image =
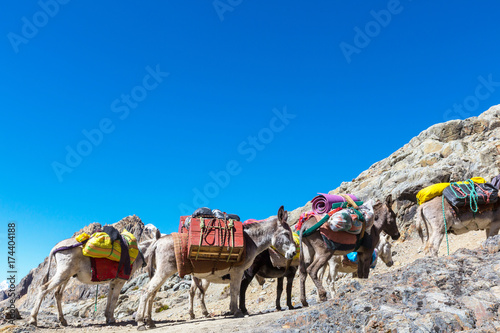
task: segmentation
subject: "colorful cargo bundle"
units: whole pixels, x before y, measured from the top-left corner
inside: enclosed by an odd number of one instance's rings
[[[322,221],[326,222],[332,231],[337,232],[343,231],[357,235],[361,233],[363,229],[363,223],[367,222],[371,224],[373,221],[373,210],[371,206],[363,205],[364,204],[356,195],[352,194],[335,195],[327,194],[320,194],[311,200],[314,214],[323,215]],[[370,226],[365,226],[365,228],[372,227]]]
[[[89,236],[85,233],[77,237],[77,241],[81,242],[86,240],[82,250],[83,254],[86,256],[94,258],[105,258],[114,261],[119,262],[121,257],[121,247],[119,239],[112,242],[110,236],[104,232],[97,232]],[[133,234],[124,229],[121,234],[128,247],[130,259],[130,264],[133,264],[139,252],[137,240]]]
[[[188,259],[198,261],[220,261],[230,263],[235,263],[239,262],[243,259],[244,247],[243,225],[238,216],[224,213],[204,207],[197,210],[190,216],[185,216],[181,217],[179,228],[179,233],[188,233]]]
[[[434,197],[441,196],[446,188],[450,186],[451,183],[438,183],[426,187],[418,192],[416,197],[419,205],[420,205],[434,198]],[[485,179],[481,177],[474,177],[470,179],[473,183],[478,184],[482,184],[486,183]],[[456,184],[463,184],[464,182],[453,183]]]
[[[417,196],[417,200],[420,205],[438,196],[443,196],[453,207],[460,207],[469,206],[473,212],[477,212],[479,206],[495,203],[498,198],[498,188],[492,184],[487,182],[481,177],[474,177],[465,181],[449,183],[439,183],[427,187],[418,192]]]

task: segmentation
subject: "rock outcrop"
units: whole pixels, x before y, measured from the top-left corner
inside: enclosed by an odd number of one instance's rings
[[[500,235],[489,239],[487,244],[483,243],[486,249],[468,250],[462,249],[452,255],[444,257],[419,259],[406,267],[393,272],[379,275],[377,279],[355,280],[341,287],[333,299],[298,314],[284,316],[278,323],[280,328],[284,327],[301,332],[456,332],[460,331],[493,332],[500,332],[500,251]]]
[[[388,157],[374,164],[351,182],[345,182],[329,193],[353,193],[366,200],[370,198],[382,200],[390,194],[394,200],[393,208],[397,215],[399,226],[405,231],[412,223],[416,210],[416,194],[423,188],[435,183],[465,180],[474,176],[480,176],[489,181],[500,172],[500,105],[492,107],[477,117],[473,117],[463,120],[454,120],[432,126],[415,137],[408,143]],[[296,223],[301,213],[311,209],[310,202],[290,213],[289,223]]]

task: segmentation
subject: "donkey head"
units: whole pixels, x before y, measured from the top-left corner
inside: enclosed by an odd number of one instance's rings
[[[293,238],[292,231],[290,227],[287,223],[288,214],[286,210],[285,212],[283,205],[279,209],[277,217],[277,226],[272,236],[272,245],[281,253],[283,253],[286,259],[292,259],[296,254],[296,246]]]
[[[391,267],[394,263],[392,257],[392,246],[389,242],[390,238],[390,236],[385,234],[383,235],[381,234],[380,240],[378,245],[377,248],[379,258],[389,267]]]
[[[386,198],[384,203],[379,203],[374,207],[375,213],[375,222],[380,228],[382,230],[392,237],[393,240],[397,240],[400,236],[399,230],[396,221],[397,223],[396,215],[392,209],[392,195],[388,195]]]

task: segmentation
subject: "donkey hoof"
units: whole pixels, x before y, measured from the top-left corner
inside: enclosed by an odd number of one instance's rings
[[[146,324],[142,324],[138,326],[137,329],[139,331],[145,331],[147,329],[145,325]]]
[[[238,309],[234,314],[235,319],[236,318],[240,318],[245,316],[244,315],[242,311]]]
[[[189,313],[190,317],[191,320],[195,319],[195,317],[194,313],[190,313],[192,312]]]
[[[307,301],[302,301],[303,308],[304,307],[308,307],[309,305]]]
[[[288,305],[288,310],[293,310],[296,308],[292,305]]]
[[[67,325],[68,327],[68,324],[66,320],[65,319],[61,319],[60,322],[61,325],[66,327]]]
[[[207,311],[202,313],[204,317],[209,318],[210,316],[209,312]],[[193,317],[192,319],[194,319]]]
[[[32,326],[37,327],[37,321],[36,319],[32,319],[27,323]]]

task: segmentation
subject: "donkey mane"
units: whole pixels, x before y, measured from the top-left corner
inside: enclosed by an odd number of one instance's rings
[[[249,230],[253,228],[259,227],[260,224],[268,222],[272,220],[276,220],[277,218],[277,216],[271,216],[267,218],[266,219],[253,222],[243,224],[243,229],[246,230],[248,229]]]

